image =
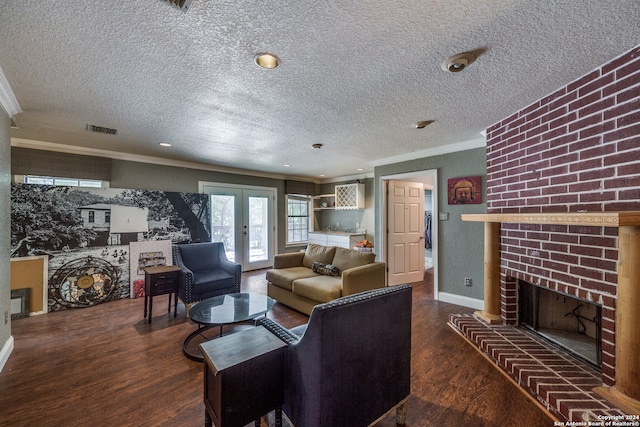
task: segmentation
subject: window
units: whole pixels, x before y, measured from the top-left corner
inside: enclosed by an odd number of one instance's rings
[[[310,196],[293,195],[287,195],[287,210],[288,214],[287,229],[287,244],[306,243],[308,239],[309,221],[309,206]]]
[[[95,211],[89,211],[88,214],[88,222],[90,223],[94,223],[95,221]]]
[[[58,186],[81,187],[102,188],[104,183],[100,180],[82,179],[70,178],[27,175],[25,175],[24,178],[24,183],[29,184],[47,185]]]

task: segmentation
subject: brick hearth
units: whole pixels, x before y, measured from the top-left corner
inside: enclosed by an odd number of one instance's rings
[[[490,325],[471,315],[451,315],[449,324],[493,362],[505,373],[560,421],[600,421],[605,417],[624,416],[624,413],[593,392],[593,388],[602,384],[601,373],[597,370],[549,344],[525,330],[504,324]]]

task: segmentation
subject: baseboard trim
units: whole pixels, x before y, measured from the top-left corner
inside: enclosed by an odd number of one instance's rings
[[[438,292],[438,300],[444,302],[459,305],[465,307],[471,308],[477,310],[484,310],[484,300],[481,300],[464,296],[442,292]]]
[[[14,348],[14,340],[13,336],[10,336],[8,340],[5,343],[0,354],[0,371],[1,373],[6,363]]]

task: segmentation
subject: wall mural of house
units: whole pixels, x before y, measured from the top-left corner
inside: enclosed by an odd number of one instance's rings
[[[11,205],[11,257],[47,255],[49,259],[48,311],[85,307],[112,300],[138,296],[132,287],[134,282],[139,280],[143,263],[170,264],[172,243],[211,241],[210,197],[203,194],[121,189],[97,189],[20,184],[12,184]],[[130,259],[132,248],[136,259]]]

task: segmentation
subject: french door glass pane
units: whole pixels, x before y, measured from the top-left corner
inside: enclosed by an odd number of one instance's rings
[[[249,255],[249,263],[263,261],[267,260],[269,256],[268,247],[268,198],[264,197],[249,196]]]
[[[211,195],[212,229],[212,241],[217,242],[223,242],[227,258],[235,262],[235,196],[223,195]]]

